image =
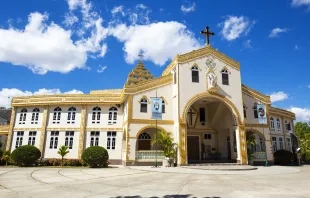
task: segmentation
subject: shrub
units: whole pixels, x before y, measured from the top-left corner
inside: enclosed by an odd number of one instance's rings
[[[106,167],[108,166],[108,162],[109,156],[107,151],[105,148],[98,146],[91,146],[93,147],[89,147],[83,152],[82,157],[82,158],[90,167],[94,168],[95,167]]]
[[[286,165],[290,163],[293,159],[293,153],[287,150],[279,150],[274,153],[274,163],[278,165]]]
[[[3,152],[0,148],[0,158],[2,158],[3,154]]]
[[[27,145],[19,147],[12,152],[11,157],[11,158],[17,165],[22,166],[30,166],[35,164],[37,160],[41,157],[41,153],[39,149],[37,147],[30,145]]]
[[[62,159],[51,158],[49,159],[43,159],[39,161],[38,160],[38,165],[41,166],[61,166]],[[83,160],[77,159],[64,159],[63,162],[63,166],[82,166],[84,165],[82,161]]]

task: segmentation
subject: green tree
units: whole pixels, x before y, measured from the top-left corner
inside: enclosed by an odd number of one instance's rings
[[[162,131],[160,131],[157,135],[157,140],[155,139],[152,143],[152,144],[156,144],[156,143],[163,148],[163,152],[165,157],[171,159],[169,162],[171,164],[175,158],[176,156],[176,152],[177,144],[175,143],[174,142],[172,135],[172,133],[168,132],[166,133]]]
[[[252,160],[254,157],[254,153],[252,148],[255,147],[256,147],[257,142],[256,141],[256,136],[255,138],[254,134],[250,133],[247,133],[246,140],[247,148],[247,152],[248,160]]]
[[[3,153],[2,160],[3,158],[6,162],[6,167],[8,163],[8,162],[11,158],[11,154],[10,151],[6,151]]]
[[[297,122],[294,127],[295,134],[298,138],[299,139],[299,143],[301,150],[301,159],[304,161],[310,161],[309,155],[310,151],[310,126],[305,122]]]
[[[68,147],[63,145],[61,146],[60,147],[57,153],[62,157],[61,166],[63,166],[63,162],[64,158],[69,152]]]

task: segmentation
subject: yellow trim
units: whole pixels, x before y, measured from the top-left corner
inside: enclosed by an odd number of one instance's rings
[[[153,125],[149,125],[147,126],[146,126],[142,128],[137,132],[136,137],[138,140],[139,135],[147,129],[151,129],[149,128],[155,129],[155,126]],[[161,126],[157,126],[157,130],[160,130],[164,132],[165,133],[167,133],[167,131],[162,127]]]
[[[12,107],[11,117],[10,122],[8,133],[8,135],[6,147],[6,151],[10,151],[11,147],[12,139],[13,135],[13,131],[15,120],[15,116],[16,116],[15,114],[16,112],[14,107]]]
[[[190,52],[184,54],[178,55],[172,61],[163,72],[162,75],[168,75],[171,71],[176,65],[178,63],[185,63],[200,58],[205,57],[211,54],[212,55],[219,59],[228,65],[234,68],[239,71],[240,71],[240,63],[236,61],[231,58],[220,52],[208,45],[208,46],[201,48],[197,50],[194,50]]]
[[[192,70],[192,66],[193,68],[194,66],[198,68],[199,71],[201,71],[201,69],[197,63],[193,63],[195,64],[191,65],[189,69]]]
[[[227,68],[229,67],[225,66],[219,71],[222,72],[223,70],[227,70],[228,73],[231,74],[231,71]]]
[[[162,96],[159,97],[164,101],[165,105],[168,105],[168,103],[166,99]]]
[[[10,125],[0,125],[0,134],[4,135],[5,133],[5,135],[9,134],[9,129]]]
[[[243,84],[242,85],[242,93],[254,98],[258,100],[263,103],[267,104],[271,104],[270,96],[265,95],[255,90],[248,87]]]
[[[144,99],[146,99],[148,104],[150,104],[150,99],[145,95],[144,95],[139,99],[138,103],[142,104],[141,103],[141,100]]]
[[[294,113],[290,111],[283,109],[274,107],[270,107],[270,112],[268,113],[280,116],[283,116],[291,119],[294,120],[296,119],[296,117]]]
[[[246,133],[249,132],[256,133],[263,137],[263,140],[266,141],[265,135],[263,133],[256,129],[250,128],[246,128]]]
[[[156,120],[155,122],[155,120],[139,119],[133,119],[129,120],[129,123],[132,124],[151,124],[155,125]],[[172,125],[174,124],[174,120],[157,120],[157,124],[166,125]]]
[[[121,131],[124,129],[120,128],[100,128],[88,127],[87,126],[86,131]]]
[[[85,135],[86,119],[87,115],[86,114],[86,106],[84,105],[82,106],[81,115],[80,132],[79,143],[78,154],[78,158],[81,159],[82,153],[84,149],[84,143]]]

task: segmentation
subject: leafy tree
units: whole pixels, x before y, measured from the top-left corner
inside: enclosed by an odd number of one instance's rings
[[[8,162],[11,158],[11,154],[10,151],[6,151],[3,153],[2,160],[3,158],[6,162],[6,167],[8,163]]]
[[[256,147],[257,141],[256,143],[256,138],[253,133],[247,133],[246,139],[247,149],[248,160],[252,160],[254,157],[254,153],[252,149],[254,147]]]
[[[100,146],[91,146],[84,150],[83,155],[82,153],[82,158],[89,166],[93,168],[100,167],[108,167],[108,163],[109,155],[106,149]]]
[[[301,157],[303,161],[310,161],[310,157],[309,152],[310,154],[310,126],[305,122],[297,122],[295,125],[295,134],[298,138],[299,139],[299,143],[301,150]]]
[[[69,153],[68,147],[63,145],[61,146],[60,147],[57,153],[62,157],[61,166],[63,166],[64,157]]]
[[[14,150],[11,155],[11,158],[17,165],[22,166],[30,166],[34,165],[41,156],[41,152],[40,151],[37,147],[30,145],[23,145],[25,146],[21,146]]]

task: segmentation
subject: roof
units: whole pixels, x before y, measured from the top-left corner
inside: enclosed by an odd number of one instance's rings
[[[8,122],[10,122],[11,116],[11,114],[12,110],[10,109],[0,109],[0,118],[1,118],[7,121]]]
[[[1,117],[0,118],[0,123],[4,123],[3,122],[7,123],[7,120]]]
[[[295,113],[292,112],[284,109],[274,107],[270,107],[269,110],[270,114],[274,114],[287,117],[292,119],[295,120],[296,118]]]
[[[265,95],[243,84],[242,85],[242,93],[246,94],[258,100],[264,102],[262,103],[271,104],[271,101],[270,96]]]
[[[131,70],[133,71],[129,73],[127,80],[126,85],[134,85],[141,82],[146,81],[150,79],[153,79],[153,75],[151,74],[149,70],[146,69],[142,61],[140,60],[137,65],[135,69]]]

